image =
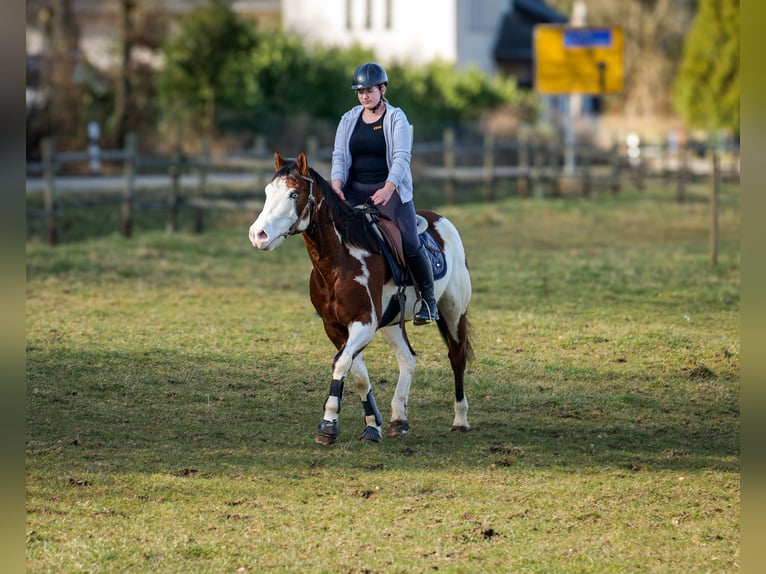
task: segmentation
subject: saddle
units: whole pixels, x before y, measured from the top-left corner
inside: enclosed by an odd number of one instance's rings
[[[393,221],[383,216],[376,210],[372,214],[368,209],[366,216],[372,227],[382,252],[386,258],[392,273],[395,283],[399,286],[398,299],[393,299],[386,309],[380,322],[381,326],[390,324],[403,307],[406,300],[405,289],[409,286],[417,287],[414,283],[403,252],[401,233]],[[417,231],[420,242],[423,246],[429,258],[432,268],[434,280],[441,279],[446,273],[446,261],[443,251],[429,230],[429,222],[420,215],[416,214]],[[400,315],[400,324],[404,324],[404,314]]]

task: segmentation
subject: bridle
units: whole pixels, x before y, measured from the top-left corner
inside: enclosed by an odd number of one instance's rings
[[[314,179],[299,174],[299,177],[309,182],[309,192],[306,204],[298,218],[288,230],[280,235],[282,237],[286,237],[295,235],[299,233],[304,233],[309,232],[324,224],[332,223],[332,220],[312,223],[305,229],[301,231],[298,229],[301,223],[308,213],[316,207],[316,199],[313,192],[314,184]]]
[[[309,193],[308,198],[303,210],[300,215],[291,227],[279,236],[286,237],[295,235],[299,232],[298,228],[304,218],[312,207],[315,206],[316,202],[313,192],[314,183],[313,179],[302,175],[300,175],[301,178],[309,182]]]

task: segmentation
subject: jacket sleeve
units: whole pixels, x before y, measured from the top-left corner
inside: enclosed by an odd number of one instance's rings
[[[406,115],[403,110],[398,108],[392,119],[392,136],[390,144],[389,156],[390,161],[388,181],[394,184],[398,189],[404,181],[410,181],[410,166],[412,141],[409,122]]]
[[[331,182],[336,179],[341,180],[345,185],[350,168],[351,157],[349,147],[348,149],[350,136],[357,117],[360,106],[356,106],[344,114],[341,118],[337,127],[332,155],[331,174]]]

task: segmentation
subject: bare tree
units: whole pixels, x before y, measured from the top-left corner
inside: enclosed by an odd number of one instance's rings
[[[120,61],[115,92],[115,129],[114,136],[118,143],[123,141],[132,124],[133,104],[132,106],[131,56],[133,41],[133,20],[136,0],[119,0],[120,44]]]
[[[47,37],[48,53],[43,55],[47,61],[43,68],[45,77],[41,78],[41,84],[47,87],[48,107],[47,132],[57,134],[62,145],[66,145],[76,140],[82,132],[81,93],[74,79],[75,69],[81,56],[79,49],[79,31],[72,13],[71,0],[52,0],[47,13],[47,20],[44,24],[44,33]]]
[[[587,26],[618,26],[623,29],[625,40],[624,67],[625,71],[625,86],[621,97],[611,98],[611,103],[629,116],[644,116],[661,115],[671,112],[671,87],[681,59],[683,41],[690,28],[699,0],[622,0],[618,2],[611,0],[584,0],[587,7]],[[574,5],[574,0],[547,0],[549,4],[566,13],[570,13]]]

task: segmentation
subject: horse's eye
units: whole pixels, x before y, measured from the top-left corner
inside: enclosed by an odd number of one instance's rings
[[[290,198],[294,200],[298,198],[298,192],[296,191],[292,191],[290,194]]]

